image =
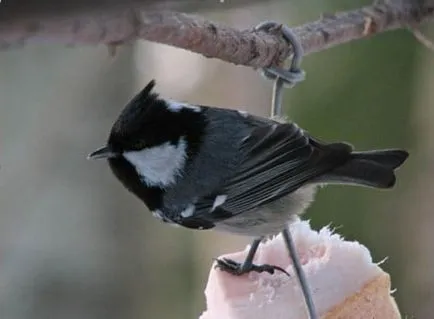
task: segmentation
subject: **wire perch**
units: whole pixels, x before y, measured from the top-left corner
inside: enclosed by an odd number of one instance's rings
[[[264,21],[254,28],[258,31],[262,30],[269,31],[272,29],[277,29],[281,31],[283,36],[293,46],[293,53],[290,66],[288,70],[276,67],[263,68],[262,73],[264,77],[270,80],[274,80],[271,110],[271,117],[280,117],[282,114],[283,88],[291,88],[305,79],[305,72],[300,69],[301,62],[303,55],[303,49],[299,40],[289,27],[272,21]],[[310,319],[317,319],[316,309],[314,305],[312,295],[295,248],[294,242],[288,225],[282,232],[283,238],[287,247],[291,259],[304,296],[305,301],[308,314]]]

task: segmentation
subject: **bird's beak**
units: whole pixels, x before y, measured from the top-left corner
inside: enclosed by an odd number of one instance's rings
[[[116,156],[116,154],[110,150],[107,146],[105,146],[98,149],[91,153],[87,156],[87,159],[100,159],[111,158]]]

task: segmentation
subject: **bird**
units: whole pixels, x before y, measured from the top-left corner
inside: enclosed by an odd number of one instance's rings
[[[399,168],[410,155],[407,151],[400,149],[390,149],[363,151],[355,151],[351,144],[344,142],[324,142],[313,136],[293,122],[261,117],[239,110],[191,104],[161,97],[155,90],[156,80],[152,80],[128,102],[111,128],[106,144],[88,155],[88,159],[106,159],[114,175],[126,189],[142,201],[151,213],[163,222],[197,230],[214,230],[252,237],[253,241],[246,259],[242,264],[229,259],[216,259],[218,269],[240,276],[251,271],[272,273],[276,270],[286,271],[275,265],[257,265],[253,263],[254,256],[261,241],[280,232],[295,218],[303,213],[313,200],[319,186],[330,184],[354,185],[383,189],[392,188],[396,182],[395,170]]]

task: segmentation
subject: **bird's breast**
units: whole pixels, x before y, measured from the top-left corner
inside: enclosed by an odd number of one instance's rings
[[[215,228],[217,230],[245,236],[258,237],[264,237],[274,235],[279,233],[283,230],[293,217],[303,213],[314,199],[316,188],[314,185],[308,185],[298,189],[294,192],[273,202],[257,208],[253,210],[236,215],[228,219],[218,223]]]

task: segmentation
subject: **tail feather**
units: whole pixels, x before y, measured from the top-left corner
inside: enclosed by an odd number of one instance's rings
[[[408,156],[408,153],[405,151],[397,149],[391,149],[389,150],[382,150],[378,151],[376,150],[372,151],[358,152],[354,152],[351,154],[353,158],[358,159],[364,160],[371,161],[391,169],[395,169],[401,166]]]
[[[378,188],[390,188],[394,186],[396,181],[395,170],[402,165],[409,155],[406,151],[393,149],[391,150],[381,150],[362,152],[355,152],[351,153],[350,158],[345,164],[323,175],[318,181],[321,183],[333,183],[346,184],[361,185]]]

